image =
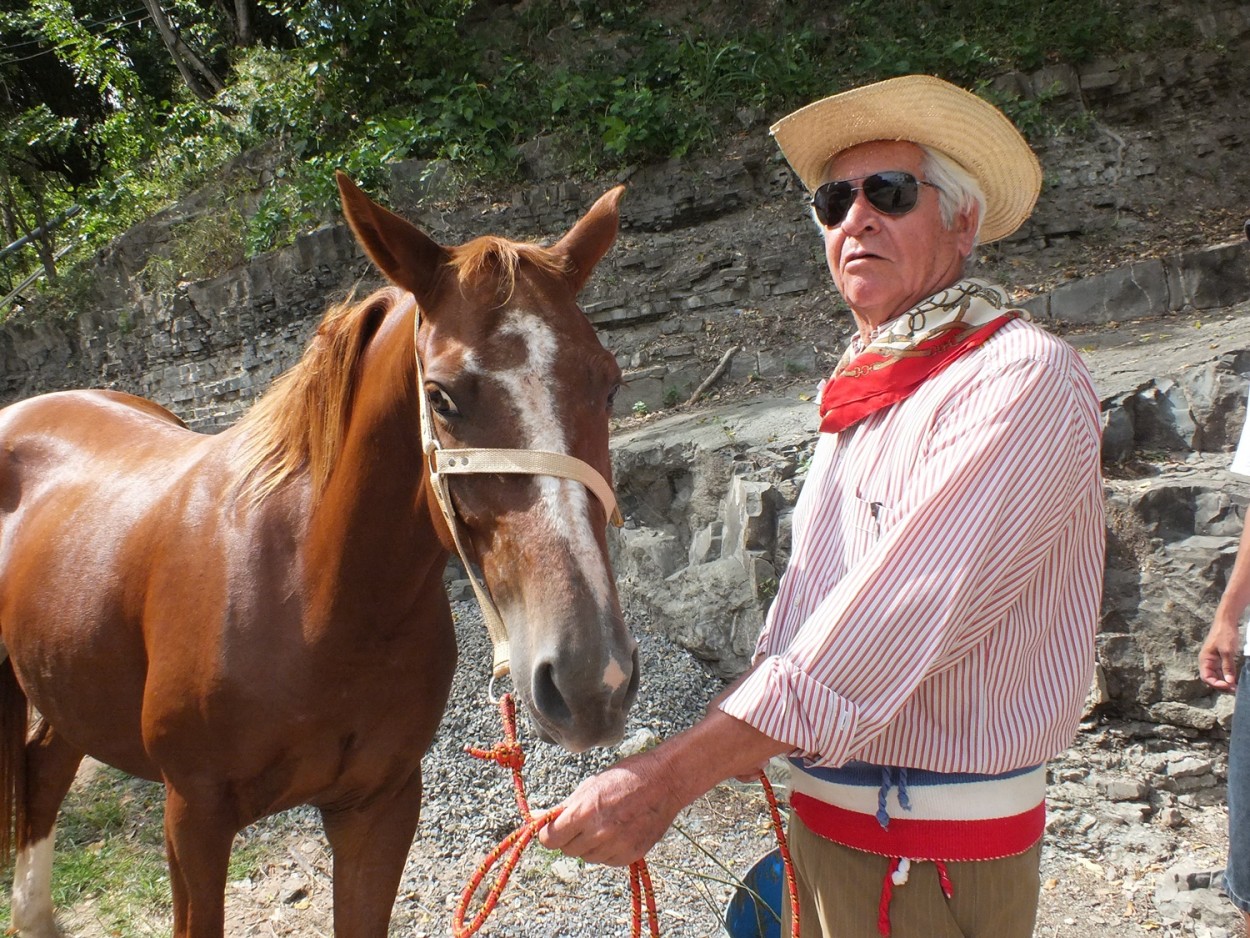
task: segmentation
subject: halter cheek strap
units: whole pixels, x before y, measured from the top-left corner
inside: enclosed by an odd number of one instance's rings
[[[545,451],[496,448],[444,448],[434,432],[434,415],[424,388],[424,370],[416,348],[421,316],[419,308],[414,312],[413,336],[422,449],[428,464],[431,485],[457,551],[483,613],[484,620],[493,645],[493,677],[498,678],[510,673],[510,657],[507,630],[495,603],[475,572],[464,545],[448,482],[448,476],[471,474],[514,474],[555,476],[582,483],[598,497],[610,522],[619,527],[623,522],[611,487],[600,473],[587,463],[571,455]]]

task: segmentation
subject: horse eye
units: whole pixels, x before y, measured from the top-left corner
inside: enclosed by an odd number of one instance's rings
[[[429,384],[426,390],[427,398],[432,409],[437,415],[445,419],[449,419],[459,415],[459,411],[451,397],[440,386]]]
[[[611,389],[608,395],[607,402],[607,410],[610,414],[613,411],[616,398],[621,388],[621,384],[616,384]]]

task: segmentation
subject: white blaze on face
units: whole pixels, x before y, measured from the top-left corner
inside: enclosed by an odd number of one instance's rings
[[[610,688],[613,692],[626,684],[630,676],[624,670],[615,658],[610,658],[607,667],[604,672],[603,679],[604,686]]]
[[[503,385],[507,398],[517,411],[522,437],[517,448],[569,454],[568,442],[562,427],[550,377],[559,355],[557,336],[539,316],[513,309],[505,316],[500,335],[520,337],[528,350],[523,363],[512,369],[491,369],[488,376]],[[611,586],[607,566],[596,562],[601,556],[590,521],[595,514],[587,511],[587,498],[595,497],[582,483],[549,475],[535,475],[532,480],[539,488],[543,512],[551,529],[569,545],[569,553],[582,567],[583,578],[600,605],[606,607],[611,601]],[[465,358],[464,367],[480,374],[485,372],[470,351]]]
[[[51,881],[54,835],[50,835],[39,841],[28,845],[17,854],[12,891],[12,925],[26,938],[56,938],[60,934],[56,928],[51,891]]]

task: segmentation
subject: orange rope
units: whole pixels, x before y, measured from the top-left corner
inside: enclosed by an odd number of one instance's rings
[[[477,758],[492,761],[511,770],[516,801],[524,822],[487,855],[476,869],[462,895],[453,917],[453,938],[468,938],[476,933],[496,906],[500,896],[525,849],[537,833],[561,813],[562,808],[556,808],[535,817],[531,814],[524,788],[522,773],[525,757],[516,735],[515,705],[510,694],[504,694],[499,703],[506,740],[488,750],[466,746],[466,751]],[[642,905],[645,898],[648,925],[652,938],[660,937],[653,887],[645,860],[640,859],[629,866],[632,908],[631,938],[640,938],[642,931]],[[495,879],[489,888],[481,909],[466,927],[464,920],[470,902],[488,873],[506,853],[506,857]]]
[[[524,822],[500,842],[478,865],[467,884],[453,916],[453,938],[468,938],[478,932],[497,904],[501,894],[527,846],[540,830],[560,815],[562,808],[556,808],[535,817],[531,814],[521,774],[526,756],[517,740],[515,707],[511,694],[504,694],[499,704],[506,739],[489,750],[466,746],[466,752],[477,758],[495,762],[511,771],[516,802]],[[649,933],[654,938],[660,937],[654,890],[645,858],[630,864],[629,873],[631,896],[631,938],[641,938],[644,900]],[[772,821],[784,862],[791,905],[793,938],[799,938],[799,915],[796,881],[788,845],[774,792],[766,776],[761,771],[760,778],[769,805]],[[467,926],[464,921],[470,903],[486,876],[502,857],[503,863],[487,893],[480,910]]]
[[[791,914],[792,938],[800,938],[799,909],[797,890],[797,882],[787,838],[776,798],[770,781],[762,770],[759,777],[769,808],[773,827],[783,861],[787,883]]]

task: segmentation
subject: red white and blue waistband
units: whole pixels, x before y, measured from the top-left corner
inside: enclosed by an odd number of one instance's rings
[[[949,773],[852,763],[838,768],[812,767],[793,759],[791,806],[812,832],[845,846],[885,856],[925,860],[959,861],[996,859],[1016,855],[1030,849],[1044,834],[1046,767],[1039,765],[997,774]]]

